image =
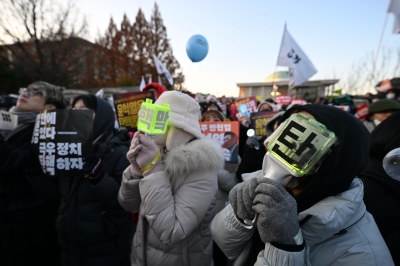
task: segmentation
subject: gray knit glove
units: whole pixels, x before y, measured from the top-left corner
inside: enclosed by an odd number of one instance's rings
[[[298,233],[300,228],[297,217],[297,204],[294,198],[278,183],[268,178],[259,178],[257,180],[259,184],[255,190],[256,194],[253,209],[259,214],[257,222],[258,230],[261,238],[264,243],[274,242],[282,244],[296,244],[294,238]]]
[[[252,207],[253,207],[253,201],[256,195],[255,190],[258,185],[256,177],[247,181],[240,183],[233,187],[229,194],[229,200],[232,207],[237,217],[243,220],[246,219],[252,220],[255,216],[255,212]]]

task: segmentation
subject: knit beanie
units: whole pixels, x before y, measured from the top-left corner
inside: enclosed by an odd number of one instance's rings
[[[260,103],[257,109],[258,112],[260,112],[261,107],[265,104],[269,106],[270,106],[271,110],[271,111],[275,111],[276,108],[273,106],[274,105],[268,102],[263,102],[261,103]]]
[[[217,99],[215,95],[208,95],[206,98],[206,102],[211,102],[209,101],[216,102],[217,100]]]
[[[205,112],[203,116],[201,117],[200,122],[205,122],[206,116],[210,114],[214,116],[219,118],[221,122],[225,121],[225,117],[220,111],[214,110],[208,110],[210,111]]]
[[[396,101],[392,100],[382,99],[383,100],[379,100],[373,103],[369,106],[369,114],[379,113],[383,112],[390,111],[400,110],[400,103]]]
[[[166,91],[158,98],[155,104],[161,105],[165,103],[169,104],[170,109],[170,113],[169,117],[171,125],[177,128],[179,128],[189,133],[195,137],[199,139],[203,137],[201,133],[199,124],[198,122],[200,114],[200,106],[193,98],[186,94],[176,91]]]

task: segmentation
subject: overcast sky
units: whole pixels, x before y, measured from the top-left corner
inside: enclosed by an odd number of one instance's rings
[[[217,95],[238,96],[239,90],[235,83],[252,82],[261,82],[276,69],[276,63],[285,22],[290,33],[313,63],[319,72],[311,79],[342,78],[350,71],[351,65],[365,57],[367,53],[376,50],[386,15],[389,0],[341,0],[331,1],[309,0],[203,0],[199,1],[185,0],[157,0],[160,10],[174,54],[179,62],[186,77],[185,87],[193,92],[213,93]],[[86,15],[90,26],[90,39],[94,40],[98,32],[105,33],[111,15],[119,26],[125,12],[132,23],[140,7],[149,21],[155,1],[145,0],[75,0],[81,13]],[[209,54],[201,63],[192,63],[186,53],[186,42],[194,34],[202,34],[209,42]],[[390,14],[385,31],[382,47],[398,47],[400,35],[391,34],[394,18]]]

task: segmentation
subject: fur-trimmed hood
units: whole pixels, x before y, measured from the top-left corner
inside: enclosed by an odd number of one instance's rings
[[[223,151],[219,143],[211,139],[201,138],[185,144],[181,145],[167,153],[164,160],[165,170],[169,176],[177,176],[175,175],[185,176],[193,172],[201,171],[205,169],[210,170],[214,169],[218,171],[224,167],[224,156]]]

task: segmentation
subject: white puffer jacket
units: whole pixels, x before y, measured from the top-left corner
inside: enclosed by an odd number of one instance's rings
[[[256,266],[279,266],[316,265],[320,266],[327,265],[346,265],[381,266],[394,265],[388,249],[371,214],[367,212],[363,199],[363,183],[356,177],[348,190],[336,196],[326,198],[298,215],[298,220],[308,219],[301,227],[306,246],[301,252],[288,252],[277,248],[269,243],[265,243],[265,249],[260,252],[257,259]],[[234,217],[232,208],[229,204],[225,209],[218,213],[212,222],[211,229],[214,240],[229,259],[239,258],[245,262],[248,249],[248,243],[255,229],[245,229]]]
[[[118,199],[124,209],[131,212],[139,212],[139,220],[132,247],[132,265],[148,266],[159,265],[166,265],[179,266],[184,265],[197,266],[207,266],[212,265],[212,254],[213,244],[209,225],[215,214],[216,195],[218,187],[217,182],[217,173],[222,167],[224,160],[223,152],[219,144],[213,140],[205,139],[200,139],[179,146],[166,154],[163,160],[165,171],[157,172],[143,178],[139,178],[132,175],[129,167],[125,170]]]

